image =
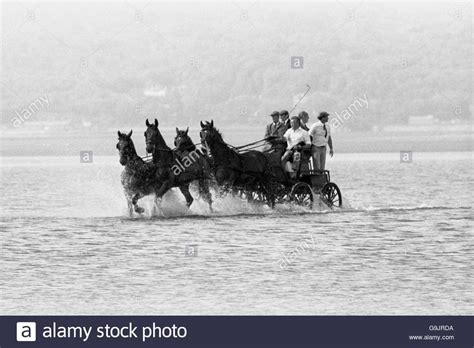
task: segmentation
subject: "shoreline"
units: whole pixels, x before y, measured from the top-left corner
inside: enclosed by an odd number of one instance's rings
[[[472,133],[454,134],[406,134],[402,135],[365,133],[335,134],[333,138],[335,154],[352,153],[390,153],[403,151],[422,152],[454,152],[473,151],[473,138]],[[83,136],[75,134],[52,137],[28,137],[2,138],[0,142],[0,156],[4,157],[13,156],[74,156],[81,151],[93,151],[94,155],[101,156],[116,155],[116,147],[117,139],[116,134]],[[262,135],[255,132],[244,134],[225,132],[230,135],[224,138],[227,142],[235,146],[243,145],[261,139]],[[138,154],[145,155],[145,146],[143,137],[141,132],[136,132],[133,138]],[[170,147],[172,147],[174,136],[172,132],[162,133]],[[191,134],[191,138],[198,144],[199,134]]]

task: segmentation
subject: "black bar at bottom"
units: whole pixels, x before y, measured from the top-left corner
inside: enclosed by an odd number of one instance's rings
[[[414,347],[418,348],[433,347],[460,348],[473,347],[473,316],[468,316],[1,316],[0,321],[0,348],[27,347],[148,347],[240,347],[286,347],[290,348],[303,347]]]

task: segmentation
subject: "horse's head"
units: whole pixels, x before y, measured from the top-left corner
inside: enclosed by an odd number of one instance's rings
[[[116,146],[119,152],[120,158],[120,164],[125,166],[129,161],[136,153],[134,145],[132,140],[131,137],[133,131],[131,130],[128,134],[122,133],[118,130],[118,140],[119,140]]]
[[[176,136],[174,140],[174,144],[177,150],[181,151],[186,150],[193,146],[194,145],[191,139],[188,134],[189,128],[189,127],[185,130],[180,130],[176,127]]]
[[[206,146],[214,142],[219,136],[220,139],[220,135],[218,131],[214,126],[213,120],[210,121],[212,122],[205,121],[205,123],[201,122],[200,121],[201,129],[200,133],[201,143],[202,143],[206,145]]]
[[[145,125],[146,124],[147,128],[145,132],[144,133],[146,144],[146,149],[147,153],[153,153],[154,149],[161,137],[161,135],[158,129],[158,120],[156,119],[155,118],[154,123],[150,124],[147,118]]]

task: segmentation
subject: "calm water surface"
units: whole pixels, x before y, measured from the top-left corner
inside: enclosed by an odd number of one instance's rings
[[[310,211],[289,205],[280,205],[273,211],[264,206],[246,204],[238,199],[227,198],[216,201],[214,214],[208,211],[205,203],[197,200],[190,210],[184,208],[183,198],[177,192],[167,195],[161,212],[152,217],[152,198],[141,201],[147,212],[143,217],[128,218],[119,178],[122,169],[116,157],[95,158],[94,164],[80,164],[77,157],[1,157],[1,237],[0,310],[2,314],[331,314],[473,314],[472,213],[473,161],[470,153],[416,153],[412,164],[400,164],[399,154],[340,154],[327,162],[334,182],[341,188],[346,207],[335,211],[317,209]]]

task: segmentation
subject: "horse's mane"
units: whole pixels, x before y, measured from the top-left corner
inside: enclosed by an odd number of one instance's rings
[[[185,134],[186,135],[182,138],[186,139],[184,141],[184,146],[192,151],[193,151],[197,148],[196,147],[194,143],[189,135]]]
[[[223,140],[223,136],[222,134],[217,128],[213,127],[212,127],[214,135],[217,140],[218,141],[226,147],[228,152],[232,154],[233,154],[239,158],[241,157],[241,154],[237,151],[236,151],[235,147],[227,143]]]
[[[157,138],[160,146],[170,149],[163,137],[158,127],[156,127],[157,133]]]
[[[212,129],[214,134],[216,134],[213,136],[216,136],[217,140],[218,140],[223,143],[227,145],[225,142],[224,142],[222,133],[216,128],[214,127],[210,128]]]
[[[133,140],[132,141],[131,137],[125,138],[127,137],[122,137],[124,138],[119,138],[119,140],[126,140],[129,148],[130,148],[131,154],[132,155],[137,158],[141,160],[141,158],[138,154],[135,147]]]
[[[133,140],[130,138],[129,137],[129,142],[132,152],[134,155],[138,155],[136,150],[134,144]]]
[[[140,156],[138,154],[135,148],[135,146],[133,141],[130,137],[129,142],[131,149],[133,155],[138,159],[140,159],[140,162],[144,162]]]

